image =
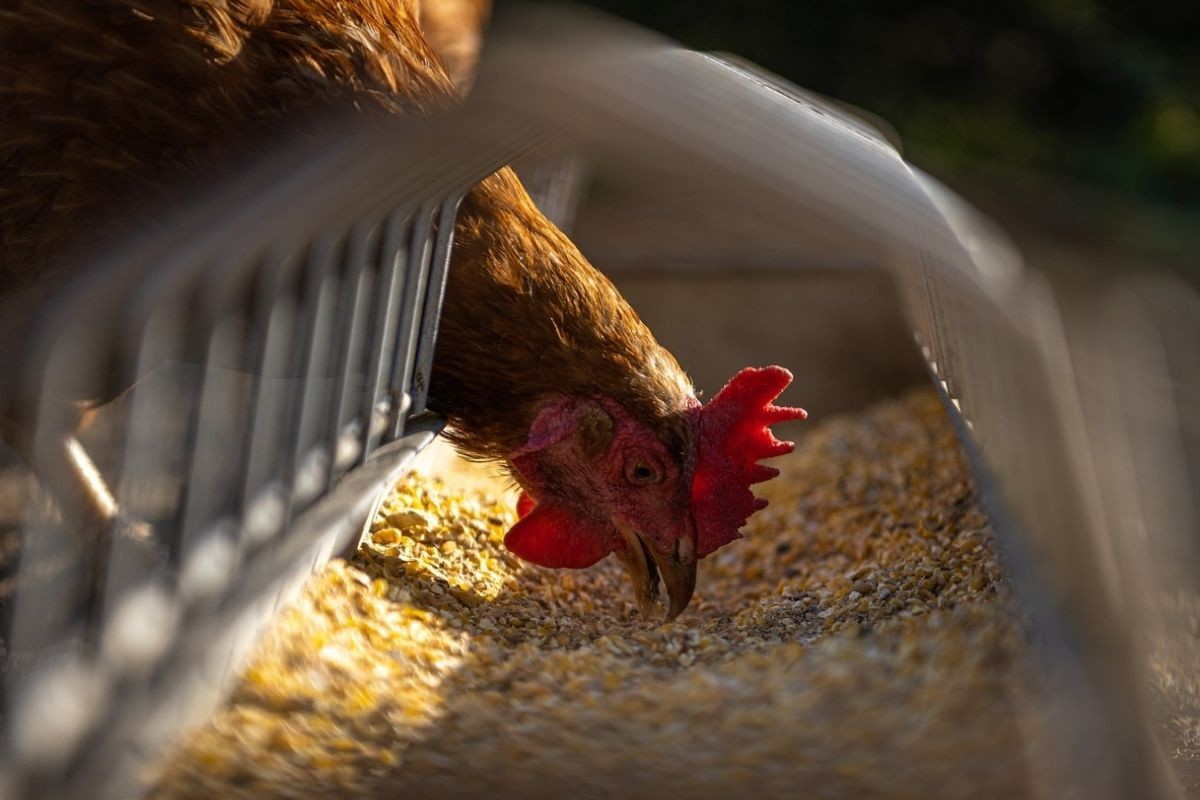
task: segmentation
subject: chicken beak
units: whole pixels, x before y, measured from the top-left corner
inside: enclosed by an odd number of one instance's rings
[[[684,611],[688,605],[694,592],[697,570],[697,561],[695,557],[694,539],[682,537],[676,540],[674,548],[670,555],[663,554],[652,548],[648,548],[666,585],[669,599],[669,608],[666,621],[671,621]]]
[[[625,541],[625,548],[617,552],[629,574],[638,606],[643,616],[649,620],[658,600],[658,585],[660,574],[667,588],[669,607],[666,621],[671,621],[686,609],[694,592],[697,566],[693,539],[686,536],[677,539],[673,551],[669,554],[660,553],[656,548],[649,546],[637,532],[625,525],[618,523],[617,527]]]

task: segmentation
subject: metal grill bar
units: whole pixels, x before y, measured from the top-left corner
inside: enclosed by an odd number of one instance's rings
[[[345,321],[339,338],[342,343],[337,376],[340,389],[335,412],[333,416],[334,426],[329,446],[333,456],[333,476],[334,480],[358,463],[362,457],[363,422],[359,414],[363,396],[365,376],[363,372],[362,355],[369,322],[368,311],[370,307],[374,276],[368,268],[367,259],[372,243],[373,225],[360,224],[350,234],[345,259],[346,278],[344,303],[339,318]]]
[[[413,413],[412,395],[415,388],[413,381],[413,362],[423,303],[429,278],[431,253],[429,241],[433,220],[433,209],[426,203],[419,210],[413,223],[412,236],[409,247],[409,260],[412,279],[406,284],[402,314],[398,324],[398,337],[391,369],[390,394],[395,404],[407,413]]]
[[[412,358],[413,370],[411,378],[405,374],[405,382],[412,385],[412,413],[421,413],[425,411],[440,315],[437,310],[441,308],[446,286],[454,228],[453,224],[462,195],[453,195],[443,201],[437,213],[437,231],[430,259],[431,266],[427,289],[422,299],[418,333],[412,341],[417,347],[415,354]]]
[[[10,655],[6,696],[12,707],[2,779],[26,796],[122,795],[135,772],[113,764],[139,761],[138,747],[161,748],[164,742],[142,737],[147,717],[182,720],[159,706],[178,707],[177,693],[215,696],[256,628],[309,570],[356,537],[371,500],[438,430],[436,417],[407,425],[416,354],[427,357],[421,374],[426,381],[435,336],[458,199],[480,172],[467,171],[446,200],[396,186],[387,203],[353,221],[305,230],[280,224],[273,243],[261,224],[253,233],[262,246],[225,254],[218,242],[242,236],[240,215],[203,232],[204,246],[148,247],[109,258],[111,289],[125,281],[135,287],[133,304],[112,303],[123,323],[114,326],[85,293],[65,294],[43,324],[54,334],[25,394],[36,409],[39,473],[52,474],[71,416],[57,411],[62,397],[107,397],[135,385],[107,414],[104,435],[87,446],[102,454],[102,473],[113,476],[122,516],[117,532],[87,536],[83,509],[54,503],[31,509],[22,562],[58,561],[54,573],[21,586],[3,640]],[[208,653],[202,630],[220,631],[227,643]],[[13,669],[13,653],[31,660],[25,669]],[[92,324],[114,336],[88,336]],[[164,239],[179,238],[168,225]],[[265,219],[278,211],[259,207]],[[74,711],[60,714],[64,699]]]
[[[307,353],[303,375],[303,395],[292,439],[295,443],[292,470],[294,476],[292,514],[306,509],[313,499],[327,487],[332,461],[331,452],[321,444],[321,429],[331,410],[330,379],[334,366],[333,344],[339,284],[336,272],[337,241],[330,237],[323,237],[314,244],[309,253],[309,270],[306,283],[308,299],[304,306],[310,311],[309,326],[306,332]]]
[[[387,220],[381,261],[383,279],[376,316],[379,333],[372,338],[374,344],[367,367],[368,384],[366,396],[368,403],[361,411],[363,418],[369,421],[364,430],[363,452],[365,457],[375,450],[391,426],[387,425],[389,417],[402,420],[403,412],[398,412],[394,397],[383,390],[388,378],[387,371],[393,360],[400,314],[407,274],[408,260],[403,244],[404,240],[413,236],[412,221],[408,215],[395,212]]]

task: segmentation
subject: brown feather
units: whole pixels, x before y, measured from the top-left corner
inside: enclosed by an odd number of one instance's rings
[[[465,92],[471,87],[478,57],[482,46],[482,35],[490,14],[491,0],[419,0],[418,13],[420,27],[426,40],[442,59],[448,74],[460,91]]]
[[[428,114],[454,105],[459,98],[441,59],[421,34],[414,0],[14,0],[0,15],[0,289],[7,293],[34,281],[63,253],[86,246],[96,234],[87,224],[100,210],[154,197],[169,172],[204,171],[245,142],[254,126],[328,104],[357,100],[360,107],[393,114]],[[678,413],[691,401],[691,386],[673,358],[660,346],[608,280],[592,268],[569,240],[540,214],[510,169],[484,180],[463,202],[431,390],[431,406],[450,417],[453,439],[467,455],[500,459],[523,443],[539,403],[556,394],[606,395],[624,403],[631,412],[661,429],[682,451],[687,438]],[[433,20],[439,3],[465,3],[482,26],[487,4],[472,0],[424,0],[424,13]],[[470,36],[469,30],[442,35],[446,47],[463,49]],[[105,223],[116,232],[138,223],[132,218]]]
[[[0,17],[0,188],[4,189],[0,202],[0,285],[6,293],[32,281],[56,256],[88,242],[77,239],[89,211],[103,207],[153,207],[145,199],[161,188],[163,176],[190,169],[201,172],[250,141],[253,127],[290,115],[359,97],[363,106],[393,113],[426,113],[455,104],[457,96],[434,53],[422,39],[410,4],[399,0],[206,0],[16,0]]]
[[[539,213],[511,170],[505,169],[485,180],[468,196],[461,211],[434,369],[431,405],[450,415],[452,439],[463,452],[481,458],[502,458],[522,445],[541,401],[557,395],[608,396],[624,404],[635,416],[662,429],[678,450],[684,447],[684,430],[673,425],[692,397],[691,385],[673,357],[660,345],[607,278],[590,266],[571,241]]]

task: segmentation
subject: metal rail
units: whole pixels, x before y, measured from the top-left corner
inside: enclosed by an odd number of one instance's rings
[[[365,140],[402,146],[423,134],[390,129],[394,142],[351,121],[338,121],[316,155],[310,142],[251,167],[241,178],[177,212],[160,229],[85,266],[35,319],[28,333],[16,398],[26,425],[34,431],[32,471],[43,476],[62,468],[62,449],[111,488],[122,515],[112,530],[95,530],[81,508],[44,495],[28,503],[16,587],[4,606],[6,720],[0,788],[27,797],[120,797],[138,793],[137,769],[190,723],[201,720],[261,624],[317,564],[356,542],[373,501],[441,427],[425,403],[458,203],[466,188],[496,166],[490,162],[435,174],[443,183],[422,178],[431,168],[409,155],[368,181],[342,165]],[[66,407],[75,400],[117,397],[90,430],[75,441]]]

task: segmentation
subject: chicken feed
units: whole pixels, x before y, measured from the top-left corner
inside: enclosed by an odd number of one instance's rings
[[[410,474],[387,500],[355,558],[331,563],[313,579],[295,605],[276,619],[222,710],[174,755],[153,795],[158,798],[495,797],[844,797],[1021,797],[1030,795],[1035,759],[1027,724],[1034,692],[1011,596],[977,493],[938,398],[925,390],[814,426],[793,455],[775,461],[783,475],[758,489],[772,504],[751,519],[744,538],[701,562],[696,596],[686,613],[668,625],[639,618],[621,565],[613,558],[586,572],[549,571],[519,562],[501,544],[515,511],[503,483],[462,488]]]

